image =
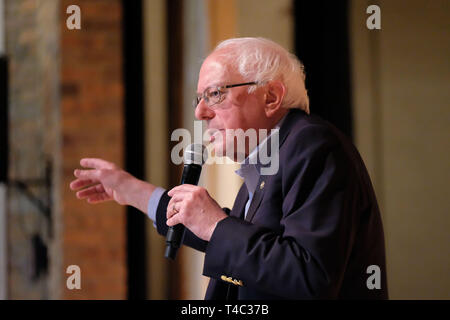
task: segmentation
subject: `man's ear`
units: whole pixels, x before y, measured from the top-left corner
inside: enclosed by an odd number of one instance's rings
[[[270,118],[280,109],[285,95],[286,89],[284,85],[281,81],[270,81],[267,85],[267,90],[265,94],[265,112],[267,117]]]

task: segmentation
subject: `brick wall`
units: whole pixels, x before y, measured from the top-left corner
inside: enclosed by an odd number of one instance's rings
[[[73,172],[82,157],[100,157],[114,162],[122,167],[124,144],[122,58],[122,9],[120,0],[79,0],[60,1],[38,0],[5,0],[7,52],[9,58],[10,122],[10,179],[17,180],[44,177],[46,159],[53,162],[52,223],[53,235],[50,236],[46,220],[36,207],[15,188],[9,188],[7,197],[8,243],[8,299],[123,299],[127,297],[126,248],[126,225],[125,208],[113,203],[90,205],[76,198],[74,192],[69,189],[69,183],[74,179]],[[33,235],[38,235],[48,248],[49,270],[36,279],[32,278],[33,256],[31,241]],[[81,30],[69,30],[66,26],[66,8],[73,3],[81,7]],[[66,288],[66,270],[69,265],[78,265],[81,269],[81,290],[70,290]],[[31,190],[42,199],[46,196],[44,190],[34,186]]]
[[[65,267],[74,264],[81,268],[81,290],[69,290],[65,288],[65,281],[61,284],[64,288],[63,299],[126,299],[126,220],[124,208],[114,203],[91,205],[77,199],[68,186],[73,177],[73,170],[79,166],[79,160],[83,157],[98,157],[112,161],[122,167],[123,161],[124,140],[123,105],[122,54],[121,23],[122,15],[121,0],[65,0],[60,2],[61,62],[61,80],[63,183],[63,222],[62,245]],[[68,30],[66,26],[66,7],[73,4],[79,5],[81,12],[81,30]],[[63,280],[68,276],[64,274]]]

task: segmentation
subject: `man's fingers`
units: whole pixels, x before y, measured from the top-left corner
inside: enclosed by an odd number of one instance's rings
[[[84,158],[80,160],[80,165],[84,167],[90,168],[101,169],[113,169],[116,167],[115,164],[102,159],[96,158]]]
[[[178,214],[180,209],[181,208],[179,208],[174,204],[170,205],[169,204],[166,214],[167,219],[169,219],[174,216]]]
[[[178,213],[180,209],[179,206],[181,205],[176,206],[177,201],[174,200],[174,198],[172,198],[169,203],[167,207],[166,214],[167,219],[171,219],[170,218]]]
[[[174,215],[174,216],[167,220],[166,223],[169,227],[172,226],[182,223],[181,222],[179,218],[179,215]]]
[[[172,197],[168,204],[166,214],[167,218],[171,218],[172,216],[177,214],[181,209],[182,201],[186,199],[186,197],[190,195],[190,192],[176,192]]]
[[[94,181],[90,179],[76,179],[70,183],[70,187],[72,190],[76,190],[95,183],[99,181]]]
[[[102,193],[105,193],[105,191],[102,185],[100,184],[96,184],[98,185],[92,186],[76,193],[76,195],[79,199],[83,199],[88,197]]]
[[[109,195],[108,197],[106,193],[100,193],[102,194],[98,194],[90,196],[87,200],[88,203],[93,204],[94,204],[107,201],[110,200]]]
[[[78,178],[70,183],[70,188],[73,190],[77,190],[87,186],[86,189],[78,191],[75,195],[80,199],[87,199],[87,202],[93,204],[108,201],[112,199],[106,192],[100,180],[104,170],[108,171],[109,170],[117,169],[116,164],[97,158],[84,158],[80,160],[80,165],[85,168],[94,168],[89,170],[79,169],[74,170],[74,176]]]
[[[171,189],[168,193],[169,196],[171,196],[175,193],[182,192],[190,192],[194,191],[194,190],[199,187],[189,184],[184,184],[177,186]]]
[[[178,192],[172,195],[170,202],[169,200],[169,205],[178,202],[183,201],[189,194],[189,192]]]
[[[98,181],[100,176],[100,170],[94,170],[96,169],[90,170],[85,170],[77,169],[74,171],[74,175],[78,178],[83,179],[88,179]]]

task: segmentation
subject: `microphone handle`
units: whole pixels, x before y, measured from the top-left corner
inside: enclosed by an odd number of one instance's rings
[[[181,224],[174,225],[176,226],[169,227],[166,237],[166,244],[165,257],[170,259],[175,260],[177,252],[183,241],[185,233],[185,226]],[[202,167],[196,164],[185,164],[184,167],[181,180],[181,184],[188,184],[197,185],[201,173]]]
[[[201,173],[202,167],[202,166],[195,164],[185,164],[184,167],[180,184],[188,184],[197,185]]]
[[[172,260],[175,260],[177,252],[183,241],[185,233],[185,226],[181,224],[177,224],[177,225],[169,227],[166,237],[166,243],[165,258],[168,258]]]

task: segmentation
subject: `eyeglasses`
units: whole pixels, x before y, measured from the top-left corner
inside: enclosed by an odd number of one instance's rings
[[[203,98],[208,107],[212,107],[217,104],[221,103],[225,98],[226,92],[224,89],[232,88],[241,86],[250,85],[257,85],[259,82],[248,82],[244,83],[230,85],[218,86],[213,86],[206,88],[202,94],[198,94],[195,98],[193,102],[193,106],[195,109]]]

